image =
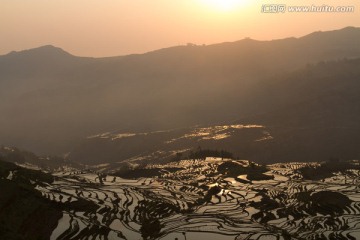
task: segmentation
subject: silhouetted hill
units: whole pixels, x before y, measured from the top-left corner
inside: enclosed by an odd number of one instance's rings
[[[315,33],[298,39],[294,38],[270,41],[258,41],[246,39],[237,42],[217,44],[208,46],[181,46],[158,50],[144,54],[105,58],[79,58],[51,46],[0,56],[0,110],[2,114],[0,121],[0,142],[6,145],[14,145],[42,153],[61,153],[68,152],[85,137],[96,133],[116,130],[138,132],[187,127],[198,124],[213,124],[260,114],[271,110],[271,105],[267,95],[269,85],[276,84],[282,75],[304,67],[308,64],[323,61],[360,57],[360,29],[356,28],[346,28],[341,30]],[[281,94],[292,93],[283,87]]]
[[[4,56],[13,57],[17,57],[26,58],[31,58],[31,59],[35,57],[42,58],[58,58],[62,55],[64,57],[75,57],[62,49],[51,45],[46,45],[37,48],[20,51],[13,51]]]
[[[33,49],[16,52],[11,52],[6,55],[0,56],[0,66],[1,74],[3,78],[2,81],[8,80],[4,77],[13,78],[17,81],[24,80],[19,77],[27,78],[31,78],[44,76],[53,78],[58,74],[62,72],[67,68],[79,61],[80,59],[84,61],[87,58],[82,58],[76,57],[70,54],[59,48],[49,45]]]

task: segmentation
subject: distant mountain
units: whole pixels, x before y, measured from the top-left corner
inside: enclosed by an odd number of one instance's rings
[[[225,124],[214,126],[207,126],[148,133],[134,133],[122,132],[106,133],[87,138],[83,143],[73,150],[69,156],[72,161],[89,164],[110,163],[120,163],[124,161],[140,162],[146,160],[160,161],[173,160],[181,153],[181,157],[187,157],[190,150],[195,150],[199,147],[204,149],[225,150],[233,153],[236,158],[253,160],[264,163],[292,161],[323,161],[336,158],[347,160],[360,159],[359,145],[360,141],[360,72],[360,59],[321,63],[278,77],[276,81],[270,79],[270,84],[253,92],[254,96],[253,101],[267,107],[268,111]],[[259,99],[263,99],[262,103]]]
[[[105,58],[84,58],[76,57],[52,46],[47,46],[0,56],[0,109],[2,117],[0,119],[0,143],[7,145],[14,145],[41,153],[63,153],[74,150],[84,137],[101,132],[150,132],[158,130],[189,127],[195,125],[216,125],[236,119],[243,119],[283,107],[282,96],[295,94],[291,88],[287,89],[286,84],[278,85],[284,75],[320,61],[334,60],[360,57],[360,28],[346,28],[341,30],[314,33],[298,39],[294,38],[269,41],[244,40],[207,46],[181,46],[158,50],[144,54]],[[273,86],[282,86],[282,91],[273,90]],[[267,92],[277,93],[270,100]],[[300,75],[299,80],[306,82]],[[277,99],[276,104],[270,104]]]

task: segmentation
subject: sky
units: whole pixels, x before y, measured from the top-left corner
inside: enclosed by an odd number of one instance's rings
[[[190,43],[199,44],[210,44],[240,40],[247,37],[258,40],[269,40],[290,37],[299,37],[315,31],[322,31],[338,29],[348,26],[360,27],[360,0],[354,0],[188,0],[0,0],[0,55],[50,44],[61,48],[74,55],[97,57],[115,56],[146,52],[162,48]],[[307,12],[262,13],[262,7],[266,4],[280,4],[288,6],[354,6],[355,10],[349,13]]]

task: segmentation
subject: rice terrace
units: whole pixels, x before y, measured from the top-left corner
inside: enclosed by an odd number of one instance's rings
[[[56,226],[50,235],[50,239],[196,239],[200,238],[217,239],[244,239],[248,240],[289,239],[358,239],[360,235],[359,213],[360,209],[359,182],[360,170],[358,161],[345,163],[346,167],[339,169],[331,162],[319,163],[296,163],[274,164],[265,167],[245,160],[234,160],[209,157],[205,159],[183,160],[162,165],[150,165],[135,169],[106,175],[90,170],[61,170],[48,174],[51,181],[43,182],[39,176],[32,174],[28,181],[24,181],[27,187],[39,192],[48,203],[62,210],[56,221]],[[2,178],[20,182],[27,170],[14,165],[1,168]],[[320,176],[323,169],[332,169],[331,174]],[[131,175],[139,176],[131,179]]]

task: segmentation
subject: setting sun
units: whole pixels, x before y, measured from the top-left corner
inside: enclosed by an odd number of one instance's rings
[[[242,5],[247,1],[245,0],[201,0],[202,3],[214,9],[222,11],[230,11],[235,9]]]

